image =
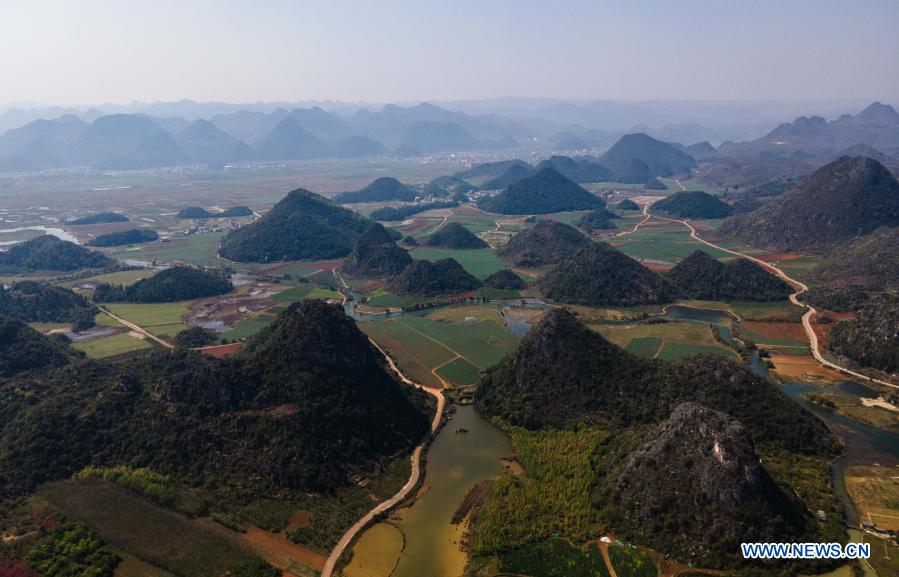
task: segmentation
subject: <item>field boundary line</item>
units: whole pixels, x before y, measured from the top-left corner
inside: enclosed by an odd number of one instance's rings
[[[99,306],[100,310],[112,318],[126,327],[145,336],[146,337],[169,349],[174,349],[174,345],[171,343],[149,332],[140,326],[113,313],[107,308],[103,306]]]
[[[789,296],[790,302],[797,306],[807,309],[802,318],[802,324],[808,340],[813,358],[820,364],[843,374],[895,389],[899,389],[899,385],[871,377],[836,364],[824,358],[820,351],[818,339],[811,324],[811,318],[818,312],[814,307],[799,300],[798,296],[810,290],[806,284],[789,276],[779,267],[752,256],[719,246],[698,236],[696,230],[688,221],[662,217],[655,215],[655,218],[683,224],[690,232],[690,237],[699,242],[708,246],[751,261],[780,278],[792,286],[796,291]]]
[[[463,355],[435,338],[428,335],[409,325],[404,325],[410,330],[438,344],[457,356],[458,357],[463,359],[475,366],[479,369],[484,370],[484,367]]]

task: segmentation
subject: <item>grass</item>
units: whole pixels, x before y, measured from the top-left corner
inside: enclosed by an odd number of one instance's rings
[[[663,343],[662,339],[658,337],[651,336],[647,337],[639,337],[631,339],[627,344],[626,349],[627,351],[644,358],[654,358],[658,352]]]
[[[777,301],[773,302],[732,302],[728,303],[728,308],[740,316],[743,320],[769,322],[800,322],[804,312],[803,308],[792,304],[788,301]]]
[[[637,232],[617,238],[613,237],[610,241],[614,246],[626,254],[636,258],[656,260],[676,264],[697,250],[702,250],[717,259],[733,258],[733,256],[723,251],[710,247],[690,238],[689,232],[684,226],[673,223],[669,225],[641,227]]]
[[[769,302],[733,301],[729,302],[693,300],[695,301],[684,301],[680,304],[702,308],[731,311],[739,316],[743,320],[748,321],[771,322],[791,322],[796,323],[800,322],[804,309],[791,303],[789,300]]]
[[[69,323],[56,323],[48,322],[44,323],[38,322],[32,322],[27,324],[35,330],[42,333],[47,333],[53,330],[60,330],[58,329],[69,330],[72,324]]]
[[[506,268],[506,264],[490,249],[486,248],[482,249],[460,250],[419,247],[410,252],[412,258],[434,261],[446,258],[453,258],[468,272],[474,276],[482,279],[499,270]]]
[[[421,300],[413,297],[404,297],[382,290],[375,290],[371,295],[367,303],[370,307],[387,308],[401,308],[415,304]]]
[[[343,295],[337,291],[325,288],[316,287],[310,292],[306,298],[312,298],[326,300],[337,300],[339,301],[343,299]]]
[[[300,301],[307,297],[312,290],[312,285],[306,285],[302,286],[293,287],[277,293],[272,296],[272,299],[278,302],[288,303]]]
[[[128,333],[120,333],[111,336],[98,338],[91,340],[73,342],[71,346],[76,350],[84,352],[88,357],[100,359],[140,350],[148,349],[154,346],[145,339],[135,337]]]
[[[847,470],[845,477],[845,482],[847,490],[857,508],[860,518],[864,521],[871,520],[879,528],[889,531],[899,531],[899,473],[899,469],[882,467],[852,467]]]
[[[71,287],[87,284],[95,285],[104,283],[128,286],[140,280],[153,276],[156,271],[145,269],[128,270],[112,272],[62,283],[62,286]]]
[[[419,334],[412,331],[405,325],[396,320],[392,320],[366,322],[358,324],[360,328],[392,356],[401,370],[413,381],[432,387],[442,387],[442,382],[430,372],[433,368],[453,360],[454,354],[438,343],[422,338]]]
[[[104,312],[99,312],[95,317],[95,324],[100,327],[122,327],[123,325],[116,320],[109,316]]]
[[[223,232],[189,235],[177,235],[167,242],[156,242],[139,245],[129,249],[119,250],[110,253],[111,257],[118,258],[169,263],[180,261],[207,266],[222,266],[227,264],[216,257]]]
[[[469,362],[461,358],[457,358],[437,370],[438,374],[445,379],[456,385],[469,385],[474,384],[480,379],[480,370]]]
[[[733,359],[740,358],[734,351],[718,343],[709,325],[697,322],[667,322],[661,323],[626,325],[614,325],[602,324],[590,326],[612,342],[640,356],[665,360],[672,360],[699,353],[714,353]]]
[[[224,573],[241,560],[256,557],[240,536],[209,521],[189,518],[156,506],[146,500],[111,483],[95,479],[87,479],[82,481],[53,483],[44,487],[39,495],[68,514],[86,520],[107,543],[173,573],[187,577],[201,577]]]
[[[112,303],[105,305],[112,313],[125,319],[158,336],[172,336],[189,327],[182,320],[189,310],[190,301],[179,301],[170,303],[137,304],[129,303]]]
[[[787,275],[801,279],[816,266],[820,262],[821,258],[816,256],[805,255],[798,258],[779,261],[777,264],[778,268],[782,269]]]
[[[860,397],[848,394],[824,392],[805,393],[804,397],[828,410],[833,411],[860,422],[879,428],[899,433],[899,412],[876,406],[866,406]],[[895,507],[899,514],[899,498],[896,499]],[[897,531],[899,531],[899,523],[896,523]]]
[[[717,354],[727,358],[734,359],[736,355],[732,350],[722,346],[697,344],[693,343],[682,343],[666,342],[657,356],[659,359],[667,361],[675,360],[697,354],[706,353]]]
[[[432,312],[428,317],[411,316],[360,323],[360,328],[393,356],[399,366],[414,381],[430,386],[441,387],[441,381],[433,375],[432,370],[440,366],[439,375],[456,384],[469,384],[477,380],[478,372],[497,363],[517,345],[519,339],[503,326],[495,312],[482,307],[449,307]],[[479,319],[477,323],[467,324],[461,322],[468,315]],[[461,359],[454,360],[458,355]]]
[[[516,290],[510,290],[498,289],[487,287],[483,287],[477,290],[477,297],[490,300],[508,300],[521,298],[521,292]]]
[[[519,339],[498,322],[493,320],[483,320],[473,324],[435,322],[431,318],[408,317],[401,320],[411,328],[419,333],[419,338],[424,335],[450,349],[480,368],[487,368],[497,363],[516,347]]]
[[[222,333],[221,338],[229,340],[241,340],[252,336],[264,328],[270,325],[276,318],[268,315],[258,315],[240,321],[234,325],[231,330]]]

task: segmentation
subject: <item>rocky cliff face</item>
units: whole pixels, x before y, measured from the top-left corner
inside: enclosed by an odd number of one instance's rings
[[[742,541],[787,541],[800,538],[809,530],[808,514],[800,502],[786,493],[772,480],[759,461],[749,434],[741,423],[723,413],[689,402],[676,406],[667,419],[649,431],[638,446],[622,458],[618,476],[606,481],[605,496],[614,503],[612,517],[623,534],[655,543],[683,559],[721,562],[719,556],[733,556]]]

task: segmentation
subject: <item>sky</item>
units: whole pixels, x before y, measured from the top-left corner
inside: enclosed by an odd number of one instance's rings
[[[899,0],[591,0],[509,1],[487,0],[321,0],[0,0],[0,103],[27,102],[67,105],[183,100],[236,102],[324,100],[351,102],[400,102],[511,97],[628,100],[782,100],[815,101],[860,99],[899,102]]]

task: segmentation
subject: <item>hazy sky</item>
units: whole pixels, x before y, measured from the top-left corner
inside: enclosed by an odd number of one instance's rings
[[[29,101],[71,105],[182,99],[232,101],[329,99],[373,102],[523,96],[611,99],[684,99],[787,100],[878,99],[899,103],[899,0],[637,0],[533,1],[451,0],[370,1],[233,0],[0,0],[0,102]]]

